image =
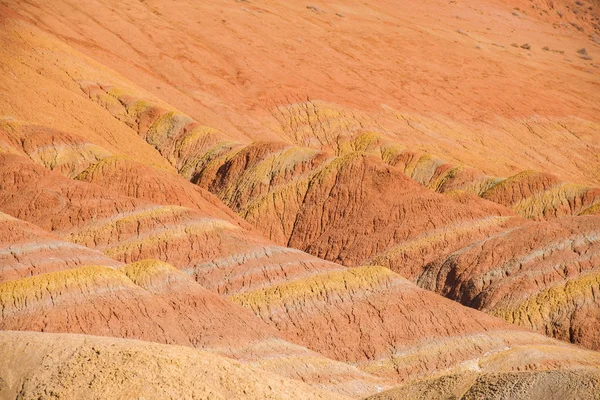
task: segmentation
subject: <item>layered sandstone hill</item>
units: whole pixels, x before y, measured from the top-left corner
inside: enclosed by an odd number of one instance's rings
[[[4,330],[18,330],[79,333],[138,339],[154,342],[193,347],[211,351],[276,374],[307,382],[313,386],[353,396],[369,394],[391,386],[385,380],[361,371],[349,365],[336,362],[310,350],[283,340],[277,331],[270,328],[248,311],[203,288],[167,264],[152,260],[146,260],[115,270],[106,267],[88,266],[0,284],[0,302],[2,314],[0,328]]]
[[[46,169],[21,156],[4,155],[0,173],[12,185],[5,185],[0,201],[0,207],[14,215],[52,230],[64,240],[87,246],[123,262],[143,262],[122,267],[119,272],[99,267],[85,267],[6,283],[0,289],[6,299],[3,328],[111,335],[218,349],[235,357],[251,357],[253,342],[277,336],[266,328],[268,323],[286,341],[296,343],[334,360],[356,364],[366,372],[395,382],[413,379],[434,371],[443,371],[486,353],[526,345],[555,343],[541,336],[524,331],[420,289],[385,267],[366,267],[351,269],[316,258],[300,251],[278,246],[230,222],[220,219],[203,217],[194,209],[177,206],[161,206],[123,195],[97,185],[70,179]],[[187,277],[190,276],[204,287],[230,296],[231,300],[252,310],[262,321],[244,322],[245,314],[228,303],[220,303]],[[373,384],[386,385],[370,375],[364,376],[352,377],[368,390],[373,390]],[[281,343],[276,363],[285,372],[290,351]],[[264,345],[256,345],[256,362],[269,368]],[[172,263],[179,271],[141,261],[153,257]],[[239,314],[239,323],[236,327],[232,316],[222,325],[211,323],[216,317]],[[45,196],[55,201],[45,201],[45,207],[32,205],[28,199],[39,199]],[[169,283],[167,292],[154,290],[154,281]],[[45,288],[49,285],[59,285],[56,293]],[[203,306],[207,301],[215,306],[208,310]],[[182,182],[182,187],[194,187],[190,182]],[[148,317],[136,320],[138,313]],[[173,319],[181,322],[175,325],[169,324]],[[117,314],[116,319],[102,317]],[[106,169],[98,168],[96,176]]]
[[[306,348],[286,341],[278,331],[270,327],[247,310],[202,287],[192,279],[166,263],[155,260],[145,260],[125,265],[89,248],[62,241],[27,223],[2,214],[5,231],[15,240],[5,251],[7,256],[0,275],[0,329],[80,333],[147,340],[155,342],[190,346],[209,350],[287,377],[304,381],[314,386],[353,396],[365,395],[390,387],[391,383],[348,365],[327,358]],[[85,265],[86,261],[93,261],[107,266]]]
[[[36,226],[14,218],[4,213],[0,213],[0,283],[7,281],[50,272],[63,270],[85,265],[99,265],[116,267],[123,264],[117,261],[107,257],[103,254],[86,247],[63,241],[41,229]]]
[[[598,323],[600,316],[597,237],[600,227],[600,147],[597,140],[600,130],[599,22],[597,4],[584,1],[467,0],[462,2],[313,2],[267,0],[210,2],[149,0],[0,1],[0,330],[0,396],[10,398],[363,398],[374,395],[380,398],[595,398],[599,389]]]
[[[531,223],[497,236],[493,236],[431,263],[419,277],[418,281],[421,286],[441,293],[464,304],[559,338],[581,344],[592,349],[600,348],[597,326],[600,316],[598,269],[600,265],[600,254],[598,248],[598,228],[600,221],[598,216],[564,218],[545,222]]]

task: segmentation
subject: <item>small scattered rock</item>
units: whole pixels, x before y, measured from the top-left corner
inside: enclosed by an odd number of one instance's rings
[[[584,48],[580,48],[582,49],[577,50],[577,54],[578,53],[580,58],[584,60],[592,60],[592,57],[588,54],[586,49]]]
[[[520,46],[520,47],[527,50],[530,50],[531,48],[530,44],[526,43]]]
[[[548,46],[544,46],[542,49],[542,50],[556,53],[562,54],[565,52],[562,50],[558,50],[549,48]]]
[[[584,28],[580,25],[576,23],[572,22],[570,22],[568,23],[579,31],[584,32]]]

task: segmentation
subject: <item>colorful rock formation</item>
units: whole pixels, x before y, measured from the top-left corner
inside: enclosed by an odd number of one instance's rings
[[[0,361],[0,398],[224,398],[307,399],[350,398],[596,398],[600,389],[600,301],[600,215],[600,133],[599,16],[596,2],[489,0],[409,2],[382,1],[305,3],[279,0],[214,2],[149,0],[29,1],[0,0]]]

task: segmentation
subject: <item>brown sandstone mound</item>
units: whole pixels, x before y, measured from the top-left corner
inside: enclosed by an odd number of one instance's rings
[[[194,320],[186,327],[182,320],[177,324],[171,323],[180,315],[170,306],[135,284],[122,273],[106,267],[87,266],[3,283],[0,287],[2,302],[2,317],[0,325],[4,330],[36,330],[50,332],[66,332],[137,338],[144,340],[189,345],[199,344],[204,336],[202,330],[194,329]]]
[[[0,354],[3,361],[0,365],[0,396],[4,398],[84,398],[88,399],[129,398],[162,399],[168,398],[187,399],[246,399],[251,398],[274,399],[345,399],[345,396],[313,388],[306,384],[267,373],[257,368],[242,365],[235,361],[207,352],[180,346],[170,346],[132,340],[69,334],[47,334],[8,331],[0,333]]]
[[[519,214],[530,219],[547,219],[572,215],[578,215],[586,212],[586,210],[600,202],[600,189],[587,187],[560,181],[557,177],[550,174],[526,171],[500,182],[483,193],[482,197],[514,209]]]
[[[597,216],[580,216],[529,224],[505,233],[494,236],[461,250],[430,264],[418,279],[419,285],[467,305],[490,313],[558,338],[572,341],[596,350],[599,345],[596,326],[600,313],[598,278],[598,231],[600,220]]]
[[[307,382],[312,386],[355,397],[373,393],[389,386],[389,382],[358,370],[352,366],[331,360],[307,349],[282,340],[280,333],[256,318],[254,314],[203,288],[188,277],[167,264],[152,259],[130,264],[120,269],[133,282],[169,305],[178,312],[179,316],[171,318],[181,324],[185,321],[193,321],[194,330],[200,335],[202,342],[193,345],[213,351],[283,376]]]
[[[533,171],[528,171],[516,175],[500,182],[485,191],[481,196],[487,199],[510,207],[527,198],[553,188],[561,182],[556,176],[546,173],[537,173]]]
[[[72,180],[35,164],[31,160],[13,155],[5,154],[0,156],[0,178],[3,183],[0,193],[0,202],[2,211],[15,217],[33,223],[43,229],[51,232],[74,228],[84,225],[89,219],[106,218],[118,212],[122,213],[135,210],[140,202],[132,198],[118,196],[113,192],[98,186],[86,184]]]
[[[557,176],[547,173],[532,171],[524,171],[508,178],[491,177],[471,168],[450,165],[427,154],[418,154],[408,151],[397,151],[392,148],[382,150],[382,159],[390,164],[400,168],[410,177],[425,186],[440,193],[452,194],[457,191],[471,193],[511,209],[516,213],[526,218],[536,220],[549,219],[572,215],[593,214],[600,201],[600,189],[562,181]],[[486,204],[472,198],[469,204]]]
[[[368,398],[373,400],[446,399],[455,398],[466,399],[550,399],[554,400],[573,399],[595,399],[600,391],[600,370],[598,366],[598,354],[577,349],[551,348],[541,346],[517,349],[498,354],[489,355],[477,360],[465,368],[448,372],[440,376],[410,383],[383,393]],[[549,362],[549,355],[564,362]],[[538,369],[533,372],[530,368],[530,364],[535,364]]]

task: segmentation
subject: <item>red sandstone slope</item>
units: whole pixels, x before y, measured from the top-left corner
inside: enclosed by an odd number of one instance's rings
[[[549,344],[560,345],[541,336],[514,328],[497,319],[480,314],[417,288],[385,268],[365,268],[354,270],[320,260],[299,251],[275,246],[226,221],[202,218],[193,210],[182,207],[153,205],[88,183],[72,180],[38,166],[21,157],[6,155],[0,173],[14,184],[4,187],[0,201],[1,208],[40,225],[50,227],[65,239],[96,248],[108,255],[127,262],[139,260],[151,256],[169,261],[207,287],[232,295],[234,300],[253,309],[257,315],[277,329],[285,339],[302,345],[338,361],[358,363],[367,371],[394,380],[409,380],[433,370],[439,371],[458,367],[461,363],[490,351],[502,351],[507,347]],[[84,298],[114,312],[125,306],[123,321],[133,318],[137,305],[149,302],[156,307],[176,301],[172,294],[162,302],[155,292],[151,297],[120,274],[107,276],[108,270],[90,274],[100,287],[84,285]],[[195,330],[181,325],[166,339],[156,333],[154,328],[185,317],[181,303],[177,303],[175,315],[167,311],[171,306],[146,311],[151,320],[161,317],[138,332],[130,329],[129,334],[149,340],[184,340],[183,344],[195,344],[196,339],[189,336]],[[40,321],[42,315],[51,316],[52,330],[71,331],[64,312],[66,305],[59,295],[50,309],[38,308],[39,317],[33,318],[28,307],[16,309],[5,322],[5,328],[35,329],[25,321]],[[39,199],[42,193],[57,200],[61,218],[57,219],[57,208],[33,206],[24,199]],[[122,335],[117,327],[106,330],[103,320],[91,318],[93,324],[82,332]],[[284,303],[284,318],[269,298],[263,305],[263,293],[278,293],[295,306]],[[95,298],[111,278],[109,286],[123,288],[115,292],[116,298]],[[77,288],[86,270],[73,270],[68,276],[55,278],[60,282],[70,282],[74,273]],[[33,283],[17,281],[17,287],[40,287],[35,282],[51,277],[42,275]],[[22,298],[11,285],[6,287],[6,296]],[[402,353],[420,354],[415,361],[405,362]],[[84,301],[73,308],[89,316]],[[325,303],[312,296],[325,289]],[[414,340],[417,332],[426,332],[422,339]],[[289,330],[294,326],[303,328],[299,330]],[[192,326],[199,324],[192,319]]]
[[[600,261],[598,249],[598,227],[600,223],[598,216],[564,218],[546,222],[532,223],[474,244],[428,265],[418,279],[420,286],[433,290],[462,303],[504,318],[509,321],[532,328],[552,336],[578,343],[593,349],[598,349],[600,345],[596,327],[600,317],[598,266]]]
[[[169,2],[128,0],[117,7],[103,0],[66,1],[53,5],[38,0],[26,3],[4,0],[8,8],[128,78],[204,124],[241,140],[290,137],[274,113],[310,99],[333,104],[342,111],[342,119],[373,128],[416,150],[424,150],[455,163],[471,165],[493,175],[508,176],[525,169],[551,170],[567,181],[597,184],[597,146],[592,138],[597,129],[598,71],[593,65],[600,56],[593,38],[597,24],[597,5],[587,2],[581,7],[563,1],[535,4],[535,8],[503,0],[471,0],[461,3],[427,2],[399,4],[395,2],[306,3],[271,0],[249,5],[227,2],[217,7],[208,2],[182,1],[174,8]],[[575,50],[585,47],[591,60],[582,59]],[[530,50],[510,46],[531,44]],[[567,11],[566,5],[579,11]]]
[[[449,297],[476,296],[465,303],[553,336],[596,348],[597,339],[590,319],[597,319],[595,217],[553,218],[597,212],[598,179],[598,74],[594,71],[596,9],[553,4],[473,0],[462,3],[302,3],[273,0],[249,3],[177,2],[177,7],[160,0],[28,2],[0,0],[0,210],[24,221],[3,217],[0,234],[8,268],[1,284],[2,328],[97,334],[203,347],[329,391],[361,397],[401,382],[408,385],[389,395],[449,386],[485,394],[490,387],[543,386],[553,377],[563,377],[584,395],[595,390],[597,355],[463,306],[418,287],[385,267],[346,267],[379,263]],[[518,271],[497,271],[499,250],[512,266],[527,258]],[[126,363],[120,359],[103,367],[120,374]],[[531,49],[509,46],[512,41],[531,42]],[[52,375],[34,388],[58,384]],[[148,345],[135,348],[141,365]],[[521,217],[550,220],[534,225]],[[574,51],[585,44],[589,56]],[[86,265],[93,260],[106,267]]]
[[[116,267],[122,264],[115,260],[109,258],[99,252],[86,247],[63,241],[35,226],[14,218],[4,213],[0,213],[0,282],[15,280],[30,276],[73,268],[85,265],[99,265]]]
[[[283,338],[339,361],[356,363],[367,372],[395,381],[410,380],[428,373],[459,367],[464,362],[488,352],[527,345],[563,346],[539,335],[513,328],[502,321],[463,307],[418,288],[381,266],[351,269],[323,261],[298,251],[275,246],[225,221],[200,219],[191,208],[152,205],[108,190],[103,192],[105,207],[98,207],[97,191],[102,187],[63,177],[16,156],[4,156],[2,175],[11,177],[14,184],[4,189],[0,207],[44,226],[54,226],[55,232],[66,239],[102,250],[106,254],[128,262],[152,256],[171,261],[180,269],[208,287],[233,296],[233,300],[248,307],[280,333]],[[193,295],[189,289],[179,288],[165,298],[151,289],[152,297],[141,301],[149,295],[135,286],[112,283],[111,287],[123,287],[116,298],[103,299],[106,309],[124,314],[122,322],[134,317],[136,301],[150,302],[157,307],[166,302],[162,310],[145,310],[154,322],[139,331],[128,330],[134,337],[196,345],[196,340],[206,340],[207,328],[191,328],[202,325],[202,321],[190,320],[190,329],[181,323],[167,340],[153,330],[171,320],[183,321],[186,309],[180,301]],[[27,307],[9,314],[15,316],[5,320],[5,328],[34,329],[24,321],[39,321],[42,314],[55,324],[47,329],[73,331],[61,313],[65,308],[58,295],[50,309],[39,308],[40,315],[34,318]],[[54,220],[56,211],[50,207],[35,209],[23,199],[39,197],[41,192],[60,198],[61,220]],[[102,323],[83,331],[122,336],[116,326],[107,331]],[[93,304],[100,304],[95,293],[99,290],[92,286],[82,295]],[[236,350],[231,342],[221,351],[247,355],[245,350]],[[68,307],[88,315],[85,302]],[[188,281],[181,275],[173,275],[167,282]],[[147,289],[145,280],[140,283],[134,273],[129,279]],[[270,363],[257,358],[256,362],[268,369]],[[104,272],[90,275],[103,282]],[[132,299],[123,311],[118,311],[126,304],[122,295]],[[15,296],[12,287],[7,287],[7,297]],[[203,333],[197,338],[190,336],[196,329]],[[122,275],[114,275],[115,282],[124,282]],[[39,287],[35,283],[17,282],[26,286]],[[166,312],[174,303],[176,314]],[[289,369],[281,359],[276,364]],[[222,308],[211,315],[225,314]],[[76,197],[64,195],[75,191]],[[65,276],[57,281],[69,282]],[[91,210],[105,213],[92,215]],[[405,352],[413,355],[406,360]],[[216,329],[222,335],[227,331]]]
[[[10,233],[16,242],[5,251],[12,255],[0,276],[0,311],[0,329],[78,333],[140,339],[155,342],[190,346],[212,351],[287,377],[304,381],[314,386],[335,392],[355,396],[368,395],[391,385],[384,380],[360,371],[354,367],[324,357],[303,347],[283,340],[280,333],[269,327],[250,312],[203,288],[187,276],[167,264],[154,260],[146,260],[127,265],[119,269],[84,264],[91,261],[119,267],[120,264],[90,249],[57,240],[48,241],[52,236],[24,222],[3,214],[3,232]],[[39,261],[44,256],[51,256],[44,264]],[[24,279],[22,270],[34,276]]]

